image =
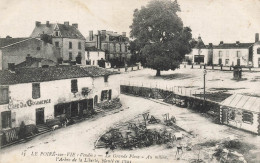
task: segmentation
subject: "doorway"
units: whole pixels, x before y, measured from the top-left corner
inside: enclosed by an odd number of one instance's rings
[[[71,117],[75,117],[78,116],[78,102],[72,102],[71,105]]]
[[[98,101],[98,97],[99,96],[95,95],[94,100],[94,106],[96,106]]]
[[[237,59],[237,66],[240,66],[240,59]]]
[[[222,63],[222,59],[220,57],[219,59],[219,65],[223,64]]]
[[[44,124],[44,108],[40,108],[36,109],[36,125],[43,124]]]

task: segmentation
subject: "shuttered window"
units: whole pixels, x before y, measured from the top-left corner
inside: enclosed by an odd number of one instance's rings
[[[74,93],[78,92],[78,88],[77,79],[73,79],[72,81],[71,79],[71,92]]]
[[[40,83],[32,83],[32,98],[35,99],[40,98]]]
[[[0,90],[0,104],[8,104],[9,102],[9,91],[8,87],[1,87]]]

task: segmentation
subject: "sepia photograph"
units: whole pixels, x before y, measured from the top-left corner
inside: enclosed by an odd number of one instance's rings
[[[88,0],[0,0],[0,163],[176,163],[260,163],[260,0]]]

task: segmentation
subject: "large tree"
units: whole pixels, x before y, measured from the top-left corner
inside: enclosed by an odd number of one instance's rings
[[[183,23],[181,19],[177,14],[180,10],[180,8],[176,0],[173,2],[169,0],[154,0],[149,2],[147,6],[140,9],[141,10],[136,9],[133,16],[134,16],[132,25],[129,27],[131,28],[130,35],[139,45],[137,46],[141,47],[141,54],[146,57],[147,67],[157,70],[156,76],[160,76],[160,71],[169,69],[174,70],[179,67],[186,54],[187,54],[191,51],[191,47],[189,43],[192,37],[191,30],[189,27],[183,27]]]

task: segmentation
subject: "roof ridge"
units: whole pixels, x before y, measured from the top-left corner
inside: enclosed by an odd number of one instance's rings
[[[7,45],[3,47],[0,47],[1,48],[5,48],[19,43],[32,39],[35,39],[32,37],[28,37],[28,38],[14,43]]]

